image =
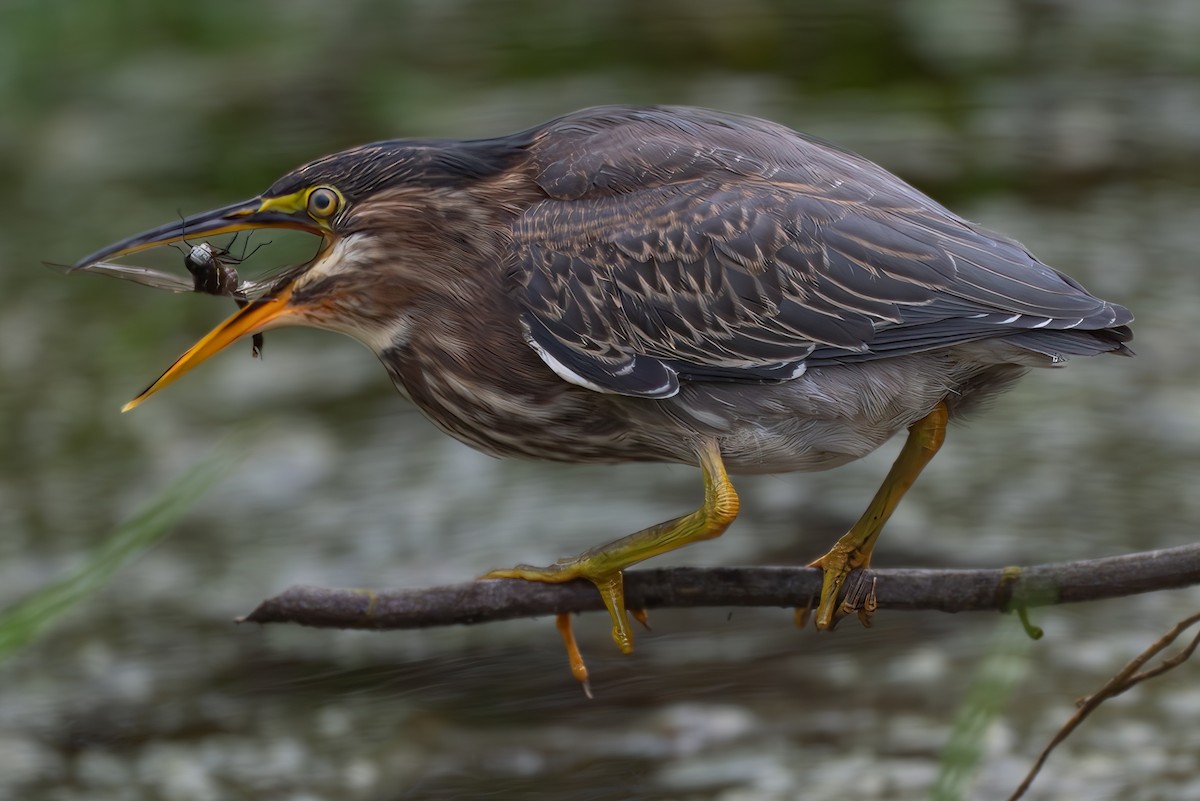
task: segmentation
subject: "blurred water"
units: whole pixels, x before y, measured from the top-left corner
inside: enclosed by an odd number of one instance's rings
[[[0,605],[21,597],[78,562],[87,548],[226,437],[245,441],[253,454],[164,542],[42,640],[0,668],[0,798],[45,799],[660,799],[919,798],[929,789],[957,706],[998,622],[994,617],[882,613],[871,631],[798,632],[782,610],[661,611],[631,658],[613,654],[601,616],[578,621],[598,697],[587,703],[571,680],[548,620],[391,635],[235,627],[228,621],[290,583],[403,587],[465,579],[493,566],[550,560],[694,507],[701,489],[694,470],[671,467],[571,468],[491,460],[445,438],[396,396],[373,357],[357,345],[315,331],[269,334],[262,363],[238,346],[129,416],[116,410],[221,316],[230,304],[43,270],[152,224],[253,194],[295,164],[350,144],[393,136],[502,134],[578,107],[605,102],[686,102],[765,116],[838,142],[879,161],[986,226],[1007,232],[1096,292],[1135,310],[1137,359],[1095,359],[1032,375],[975,423],[957,428],[887,530],[876,563],[979,566],[1091,557],[1190,542],[1200,516],[1200,336],[1194,326],[1200,244],[1200,8],[1189,2],[837,4],[794,11],[786,3],[693,3],[526,3],[10,4],[0,11],[0,173],[9,179],[0,205]],[[1074,703],[1200,599],[1190,591],[1038,612],[1048,636],[1029,650],[1026,677],[988,742],[978,798],[1004,797]],[[1116,700],[1060,748],[1029,798],[1200,798],[1200,695],[1187,668]],[[794,563],[820,554],[859,512],[886,470],[895,447],[828,474],[740,479],[745,514],[727,536],[659,561],[675,564]],[[295,240],[266,247],[244,269],[265,271],[312,246]],[[178,266],[169,250],[142,261]]]

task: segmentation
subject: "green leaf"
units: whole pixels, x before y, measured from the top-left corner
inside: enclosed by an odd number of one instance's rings
[[[237,460],[229,448],[221,448],[213,455],[178,479],[148,506],[120,526],[90,554],[83,564],[68,575],[38,590],[28,597],[0,612],[0,661],[37,638],[81,601],[103,587],[124,566],[141,555],[171,531],[192,505],[220,478],[228,473]]]
[[[983,756],[983,741],[990,726],[1001,714],[1014,690],[1027,673],[1032,642],[1024,627],[1012,625],[1012,617],[1005,616],[997,626],[986,654],[976,672],[959,711],[950,736],[942,753],[940,770],[930,794],[931,801],[959,801],[971,797],[970,791]]]

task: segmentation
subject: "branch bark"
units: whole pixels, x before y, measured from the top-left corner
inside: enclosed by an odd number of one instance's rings
[[[1200,584],[1200,543],[1191,545],[1099,559],[1016,568],[959,570],[903,569],[865,570],[846,582],[850,592],[873,581],[878,608],[895,610],[994,611],[1119,597]],[[590,583],[578,581],[555,585],[503,579],[417,589],[379,591],[295,586],[264,602],[238,622],[281,623],[348,629],[389,630],[476,623],[602,609],[600,598]],[[625,576],[626,605],[632,609],[679,607],[801,607],[820,593],[821,572],[813,567],[745,567],[741,568],[674,568],[628,571]]]

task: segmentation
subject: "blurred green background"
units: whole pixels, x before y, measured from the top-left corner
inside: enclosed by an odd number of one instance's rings
[[[401,587],[464,580],[492,566],[546,561],[693,508],[700,488],[694,470],[671,467],[573,468],[491,460],[445,438],[397,396],[375,359],[357,344],[315,331],[269,333],[263,362],[236,346],[128,416],[116,411],[232,307],[228,302],[45,269],[155,224],[256,194],[293,166],[355,143],[402,136],[473,137],[507,133],[583,106],[614,102],[698,104],[770,118],[862,152],[983,225],[1008,233],[1100,295],[1134,310],[1137,358],[1080,360],[1061,371],[1038,371],[971,425],[958,427],[890,525],[876,564],[989,566],[1100,556],[1194,541],[1200,514],[1200,342],[1195,313],[1200,292],[1200,6],[1191,0],[793,2],[706,0],[587,2],[223,2],[6,0],[0,7],[0,449],[0,609],[78,568],[115,528],[226,442],[245,455],[164,540],[0,667],[0,798],[50,799],[662,799],[923,798],[973,673],[993,644],[994,616],[881,613],[873,630],[795,631],[786,610],[659,612],[631,658],[614,653],[602,616],[577,623],[598,699],[587,703],[569,676],[549,620],[390,635],[234,627],[230,619],[292,583]],[[1023,679],[986,738],[975,798],[1003,797],[1074,705],[1162,629],[1200,604],[1190,590],[1036,613],[1048,636],[1017,661]],[[1150,799],[1200,797],[1200,688],[1189,669],[1122,697],[1063,745],[1028,798]],[[833,473],[740,479],[745,514],[727,536],[658,561],[664,564],[800,563],[820,554],[863,508],[894,455],[894,447]],[[249,277],[311,253],[311,241],[277,236],[242,268]],[[166,248],[135,261],[181,271],[180,254]]]

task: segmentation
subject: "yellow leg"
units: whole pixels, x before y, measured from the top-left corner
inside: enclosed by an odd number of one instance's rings
[[[923,469],[940,448],[944,440],[948,413],[946,405],[942,401],[925,417],[910,427],[908,437],[900,453],[867,509],[846,534],[842,536],[829,552],[810,564],[823,569],[824,573],[821,596],[816,612],[816,628],[824,630],[832,628],[838,617],[838,599],[847,576],[855,569],[868,567],[873,550],[884,525]]]
[[[546,567],[519,565],[511,569],[492,570],[480,578],[515,578],[553,583],[559,583],[581,578],[589,580],[596,585],[612,619],[612,636],[621,651],[627,654],[633,650],[633,637],[626,613],[623,591],[623,569],[645,560],[697,541],[714,538],[723,533],[737,515],[739,504],[737,495],[727,475],[716,443],[706,443],[697,453],[705,484],[705,499],[701,508],[690,514],[656,525]]]
[[[556,626],[561,636],[568,655],[569,664],[573,676],[581,685],[586,695],[590,700],[593,696],[590,688],[588,672],[574,636],[571,624],[570,613],[561,613],[556,616]]]

